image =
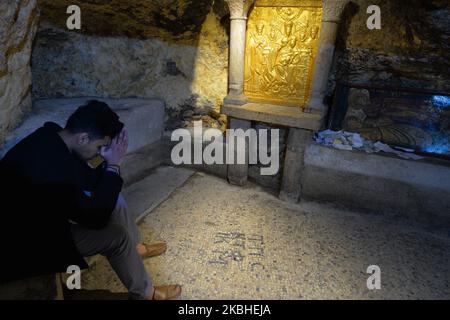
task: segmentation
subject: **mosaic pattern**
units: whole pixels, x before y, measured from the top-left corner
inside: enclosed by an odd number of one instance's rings
[[[145,263],[156,284],[179,283],[183,285],[182,299],[393,299],[424,298],[450,299],[450,238],[433,234],[382,214],[374,216],[307,202],[300,205],[289,205],[270,195],[253,185],[243,188],[230,185],[224,180],[210,176],[196,174],[150,214],[140,226],[146,241],[163,239],[169,243],[166,254],[149,259]],[[107,289],[117,292],[126,291],[103,258],[88,272],[83,275],[82,284],[85,289]],[[374,264],[380,265],[382,290],[367,290],[367,267]]]

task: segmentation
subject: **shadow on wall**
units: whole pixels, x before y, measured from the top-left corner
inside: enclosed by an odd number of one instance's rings
[[[123,1],[117,0],[96,2],[76,0],[67,1],[41,0],[39,4],[42,15],[32,55],[33,99],[90,96],[117,98],[131,97],[144,98],[159,98],[166,102],[169,118],[179,118],[186,109],[219,110],[223,98],[227,92],[228,42],[229,37],[224,26],[229,24],[228,8],[224,1],[200,0],[170,1],[162,2],[158,0],[144,1]],[[73,4],[81,8],[81,30],[68,31],[66,27],[66,7]]]

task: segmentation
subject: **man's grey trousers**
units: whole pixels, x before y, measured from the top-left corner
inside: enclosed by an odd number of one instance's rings
[[[139,230],[134,220],[131,216],[124,198],[120,195],[117,201],[116,207],[112,214],[110,222],[106,227],[100,230],[91,230],[83,227],[77,224],[72,224],[71,230],[74,241],[80,253],[85,257],[101,254],[105,256],[121,281],[134,299],[142,299],[151,295],[152,289],[152,281],[146,270],[142,259],[138,253],[136,248],[137,244],[141,242]]]

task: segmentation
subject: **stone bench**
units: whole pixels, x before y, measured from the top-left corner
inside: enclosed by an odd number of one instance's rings
[[[87,101],[92,99],[96,99],[107,103],[119,116],[121,121],[124,122],[129,134],[129,143],[128,154],[124,162],[122,171],[125,182],[128,184],[138,180],[142,173],[156,167],[162,162],[162,158],[160,150],[160,144],[164,129],[165,105],[163,101],[154,99],[136,99],[132,98],[122,99],[110,99],[87,97],[81,98],[47,99],[34,101],[32,111],[5,141],[3,148],[0,149],[0,159],[10,149],[22,139],[48,121],[52,121],[64,127],[68,118],[76,109]]]
[[[6,140],[4,146],[0,152],[0,158],[11,148],[18,142],[48,121],[52,121],[64,127],[67,119],[78,107],[84,104],[87,100],[96,99],[107,103],[119,116],[121,121],[125,123],[130,137],[129,152],[133,152],[147,145],[160,140],[162,136],[164,128],[164,117],[165,107],[163,101],[152,99],[109,99],[85,97],[85,98],[54,99],[38,100],[34,101],[33,106],[33,111],[11,135]]]

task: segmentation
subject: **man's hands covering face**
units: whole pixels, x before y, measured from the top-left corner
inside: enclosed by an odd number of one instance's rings
[[[126,130],[127,129],[123,129],[121,133],[117,137],[113,139],[110,146],[106,147],[102,147],[100,154],[106,161],[110,165],[115,165],[120,166],[122,163],[127,151],[128,145],[128,134]]]

